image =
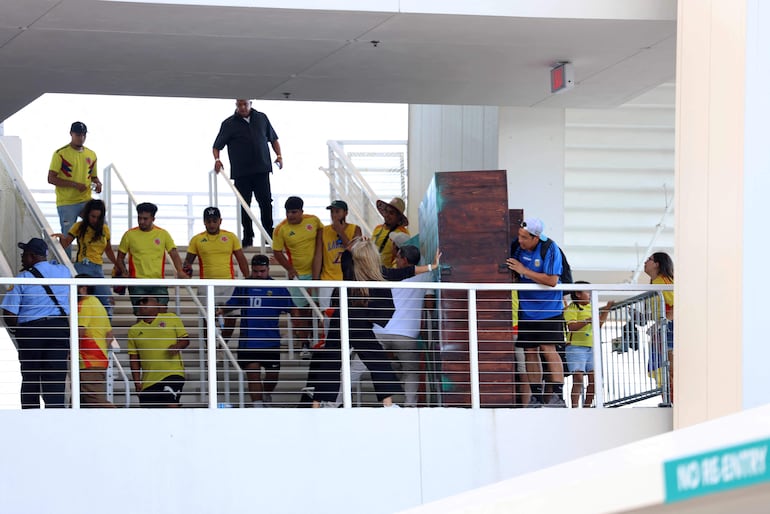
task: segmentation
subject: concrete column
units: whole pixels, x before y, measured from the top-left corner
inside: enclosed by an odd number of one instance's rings
[[[674,427],[680,428],[732,413],[744,408],[744,395],[748,387],[761,388],[765,402],[770,395],[765,380],[744,382],[744,361],[762,357],[758,363],[764,370],[768,360],[766,354],[747,342],[760,335],[754,323],[747,323],[746,301],[753,287],[765,294],[766,263],[761,268],[745,258],[750,246],[764,245],[766,229],[753,234],[745,224],[750,216],[766,217],[763,202],[751,206],[746,202],[748,181],[758,172],[759,161],[746,160],[747,145],[760,127],[748,126],[746,113],[751,111],[746,82],[747,64],[747,6],[758,2],[739,0],[680,0],[678,6],[676,169],[676,236],[677,260],[675,270],[676,297],[675,312],[675,396]],[[761,328],[762,344],[768,346],[767,327],[763,321]],[[759,320],[767,317],[765,305],[760,304]],[[755,190],[747,196],[761,194]]]

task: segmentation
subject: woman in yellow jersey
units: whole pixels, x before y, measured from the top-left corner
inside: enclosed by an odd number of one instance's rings
[[[59,238],[63,248],[67,249],[73,241],[77,241],[78,249],[74,264],[76,271],[80,274],[86,274],[92,277],[104,278],[103,267],[103,254],[115,265],[116,258],[111,245],[110,230],[105,221],[106,207],[103,201],[99,199],[92,199],[86,203],[80,215],[83,220],[75,223],[67,234],[53,234]],[[111,320],[113,311],[110,287],[106,285],[95,286],[95,294],[103,305]]]
[[[667,253],[663,252],[655,252],[644,262],[644,271],[650,278],[650,284],[657,285],[674,284],[674,268],[673,261]],[[669,365],[668,372],[670,401],[673,402],[673,385],[674,363],[673,352],[674,336],[674,295],[673,291],[665,291],[663,294],[665,304],[666,334],[667,350]],[[651,359],[656,362],[660,361],[658,356],[652,355]],[[653,363],[651,371],[653,371],[660,366]]]

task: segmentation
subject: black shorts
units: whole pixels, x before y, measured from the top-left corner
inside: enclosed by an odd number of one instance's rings
[[[140,406],[145,407],[161,407],[165,405],[179,404],[181,399],[181,394],[184,386],[185,380],[183,376],[172,375],[148,387],[139,393]]]
[[[519,325],[518,340],[516,345],[522,348],[535,348],[545,344],[557,345],[565,342],[564,328],[565,330],[564,320],[562,314],[554,317],[542,320],[519,320]]]
[[[238,348],[238,361],[240,366],[245,369],[250,364],[256,363],[267,370],[273,371],[280,370],[280,348]]]

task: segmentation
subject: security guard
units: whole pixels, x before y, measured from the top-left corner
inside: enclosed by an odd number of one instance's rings
[[[6,324],[15,334],[22,374],[21,405],[23,409],[40,408],[40,396],[44,400],[46,408],[65,408],[65,386],[69,360],[69,288],[65,285],[48,285],[41,279],[40,284],[28,285],[15,285],[8,290],[2,302],[2,313]],[[18,247],[23,251],[21,258],[24,269],[17,277],[21,278],[72,278],[67,266],[48,262],[46,258],[48,247],[42,239],[33,238],[27,243],[18,243]]]

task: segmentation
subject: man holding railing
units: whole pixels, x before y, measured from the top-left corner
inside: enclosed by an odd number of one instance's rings
[[[273,227],[270,176],[272,166],[268,142],[276,154],[275,163],[280,170],[284,166],[278,137],[266,115],[253,109],[250,99],[236,99],[236,112],[223,121],[213,145],[214,168],[217,173],[224,169],[220,157],[220,151],[227,145],[231,169],[231,176],[238,191],[245,201],[250,207],[253,193],[260,207],[261,222],[268,234],[272,237]],[[246,210],[242,208],[243,240],[241,245],[245,248],[253,245],[254,230],[252,222]]]
[[[566,403],[562,397],[564,377],[563,363],[555,345],[564,343],[563,296],[561,290],[551,290],[519,291],[519,335],[517,345],[524,348],[528,380],[531,390],[531,395],[528,399],[524,391],[523,403],[530,407],[566,407]],[[548,240],[544,233],[544,224],[539,218],[529,218],[521,224],[518,233],[518,245],[511,258],[507,259],[508,268],[516,273],[521,283],[540,284],[555,287],[559,282],[562,271],[562,258],[560,248],[554,243],[549,244],[543,259],[540,246]],[[549,394],[543,395],[542,385],[543,375],[541,360],[541,354],[550,371],[550,381],[547,385]]]

